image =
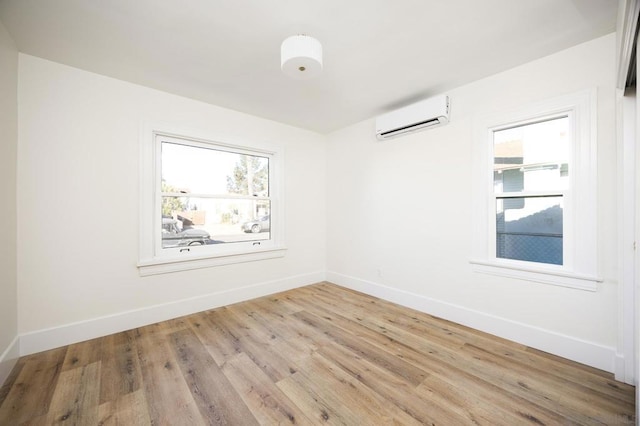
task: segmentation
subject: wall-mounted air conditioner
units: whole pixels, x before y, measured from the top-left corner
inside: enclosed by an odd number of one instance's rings
[[[449,121],[449,98],[446,94],[418,102],[380,116],[376,120],[376,135],[379,140],[383,140],[409,133],[448,123]]]

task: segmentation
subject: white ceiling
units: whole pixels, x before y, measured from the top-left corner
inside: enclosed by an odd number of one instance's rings
[[[22,52],[94,72],[315,131],[326,133],[397,107],[444,91],[615,31],[618,0],[225,0],[0,0],[0,18]],[[317,79],[306,81],[291,80],[280,72],[280,44],[287,37],[302,32],[321,40],[324,52],[324,72]]]

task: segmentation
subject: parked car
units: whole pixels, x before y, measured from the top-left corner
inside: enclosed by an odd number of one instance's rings
[[[209,244],[210,238],[209,233],[203,230],[194,228],[183,223],[183,229],[181,230],[177,225],[178,220],[171,218],[162,218],[162,247],[167,248],[200,245]]]
[[[252,232],[253,233],[258,233],[264,231],[270,231],[270,215],[266,215],[258,218],[258,219],[251,221],[244,222],[241,226],[241,229],[246,233]]]

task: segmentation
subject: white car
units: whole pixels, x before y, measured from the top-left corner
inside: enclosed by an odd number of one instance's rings
[[[244,222],[241,226],[241,229],[246,233],[257,233],[270,230],[270,215],[266,215],[258,218],[258,219],[251,221]]]

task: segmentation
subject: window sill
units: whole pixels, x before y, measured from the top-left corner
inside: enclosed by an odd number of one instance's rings
[[[140,276],[147,276],[168,273],[233,264],[263,260],[284,257],[287,249],[284,247],[275,247],[271,248],[252,252],[232,253],[227,253],[215,255],[163,258],[142,260],[137,264]]]
[[[573,273],[564,271],[540,268],[529,268],[515,264],[502,263],[498,261],[470,260],[474,272],[482,273],[536,282],[577,289],[589,291],[596,291],[598,283],[602,282],[601,278]]]

